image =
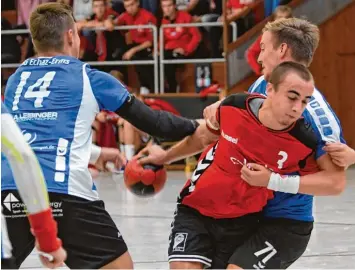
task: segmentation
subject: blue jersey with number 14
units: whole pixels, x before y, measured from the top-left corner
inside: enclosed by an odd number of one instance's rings
[[[9,79],[5,92],[5,104],[19,126],[35,153],[43,170],[49,192],[69,194],[92,200],[98,199],[98,195],[88,170],[88,163],[91,152],[92,136],[91,126],[97,113],[102,109],[113,111],[119,109],[129,95],[125,87],[117,80],[108,74],[92,69],[86,64],[75,58],[63,56],[44,57],[29,59],[24,62]],[[2,190],[17,189],[7,160],[2,155]]]
[[[303,116],[308,123],[312,125],[313,130],[318,138],[318,144],[315,158],[318,158],[325,154],[323,148],[326,142],[345,142],[339,120],[338,118],[322,94],[315,87],[311,100],[304,111]],[[275,192],[274,199],[270,200],[264,210],[265,216],[273,217],[288,218],[306,221],[313,221],[312,207],[313,205],[313,196],[301,194],[295,194],[297,195],[279,192]],[[249,88],[249,93],[258,93],[265,96],[267,81],[266,82],[263,75]]]

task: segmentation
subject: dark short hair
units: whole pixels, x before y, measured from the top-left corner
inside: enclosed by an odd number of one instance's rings
[[[296,73],[302,79],[307,82],[311,81],[314,82],[313,76],[307,67],[299,63],[289,61],[283,62],[274,68],[274,69],[271,74],[269,81],[273,86],[276,91],[279,85],[290,72]]]

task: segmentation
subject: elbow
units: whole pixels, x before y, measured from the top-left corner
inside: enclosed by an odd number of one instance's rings
[[[332,195],[339,195],[345,190],[346,184],[346,179],[345,172],[344,174],[335,178],[334,179],[332,187]]]

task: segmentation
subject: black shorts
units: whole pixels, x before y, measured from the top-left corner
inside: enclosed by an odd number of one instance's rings
[[[274,218],[265,218],[260,221],[260,226],[257,232],[241,246],[237,248],[233,255],[231,257],[229,263],[236,265],[244,269],[286,269],[299,258],[305,251],[311,236],[311,234],[313,227],[313,222],[307,222],[288,219]]]
[[[127,247],[120,233],[111,217],[105,209],[104,202],[100,200],[94,201],[90,201],[74,196],[56,193],[50,193],[49,196],[54,216],[58,224],[58,236],[62,241],[67,253],[66,265],[70,268],[75,268],[98,269],[118,258],[127,251]],[[34,238],[31,233],[28,219],[25,214],[22,201],[17,191],[2,191],[2,203],[3,213],[6,219],[9,237],[13,249],[12,254],[15,259],[17,269],[21,265],[34,248]]]
[[[11,258],[1,259],[1,269],[15,269],[16,267],[15,261],[14,257]]]
[[[226,269],[230,257],[238,246],[239,246],[254,233],[258,225],[259,213],[247,215],[242,217],[230,219],[216,219],[202,215],[196,210],[183,205],[178,205],[172,225],[172,230],[169,239],[169,246],[168,253],[170,262],[178,261],[199,262],[203,264],[207,267],[211,267],[215,269]]]

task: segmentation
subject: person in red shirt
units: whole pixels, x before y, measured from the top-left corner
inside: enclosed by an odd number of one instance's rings
[[[248,63],[256,75],[262,75],[261,68],[260,64],[258,62],[258,58],[261,51],[260,44],[261,38],[261,34],[254,43],[247,49],[246,54],[245,56]],[[278,6],[275,10],[273,16],[273,20],[276,20],[286,18],[290,18],[293,16],[291,7],[287,6],[283,5],[285,6]]]
[[[263,236],[259,235],[250,247],[249,237],[254,236],[263,207],[274,195],[274,190],[294,194],[298,193],[307,194],[332,195],[334,191],[328,190],[321,194],[314,186],[315,182],[340,181],[345,185],[345,170],[332,164],[330,157],[325,157],[324,161],[316,161],[314,154],[317,148],[317,139],[310,126],[301,116],[312,96],[314,89],[313,77],[308,69],[299,63],[283,62],[273,70],[267,88],[268,96],[241,94],[232,95],[223,100],[216,114],[220,128],[212,127],[209,123],[201,124],[194,135],[183,140],[166,151],[153,146],[139,153],[146,156],[139,160],[141,164],[152,163],[158,165],[175,161],[204,149],[205,144],[215,140],[211,134],[218,134],[218,141],[213,143],[204,151],[192,176],[187,182],[180,193],[171,231],[169,247],[169,260],[171,269],[201,269],[207,266],[213,269],[226,269],[228,262],[240,269],[249,269],[258,264],[259,259],[264,261],[259,266],[266,269],[284,269],[282,265],[293,262],[284,260],[288,256],[281,252],[281,245],[267,260],[265,256],[259,258],[254,252],[265,249],[263,237],[270,232],[271,227],[263,231]],[[251,183],[251,178],[264,181],[256,185]],[[250,248],[250,252],[244,253],[239,248],[240,244],[245,249]],[[237,250],[238,254],[231,260],[231,255]],[[267,243],[274,243],[267,237]],[[273,249],[273,244],[265,244]],[[254,243],[258,243],[261,247],[256,247]],[[247,239],[248,247],[244,245]],[[286,252],[293,253],[292,249]]]
[[[153,46],[153,33],[152,29],[139,29],[132,29],[128,31],[130,35],[132,42],[131,44],[127,45],[122,56],[122,60],[152,60]],[[121,25],[150,25],[148,24],[156,25],[157,21],[154,15],[148,11],[140,7],[139,0],[124,0],[123,3],[126,10],[118,19],[118,24]],[[145,87],[151,91],[154,89],[154,73],[153,66],[141,65],[135,66],[138,77],[140,81],[141,87]]]
[[[120,50],[124,45],[124,38],[119,31],[114,31],[114,27],[118,24],[118,20],[119,14],[113,10],[107,5],[106,0],[93,0],[93,15],[86,20],[77,23],[78,29],[81,30],[84,28],[105,28],[105,30],[92,30],[89,34],[85,33],[85,37],[87,40],[88,46],[92,45],[94,48],[94,59],[83,56],[85,60],[107,61],[122,60],[118,58],[120,54]],[[108,72],[116,70],[120,72],[125,76],[126,74],[126,67],[122,66],[97,66],[97,68],[103,71]]]
[[[164,59],[192,58],[201,57],[201,48],[200,50],[201,36],[200,31],[195,27],[178,27],[171,28],[164,28]],[[170,24],[193,23],[193,17],[188,13],[184,11],[180,11],[176,9],[176,0],[161,0],[161,5],[163,13],[163,18],[161,24]],[[177,65],[171,64],[167,64],[164,68],[169,87],[167,92],[176,92],[177,82],[175,76]]]

